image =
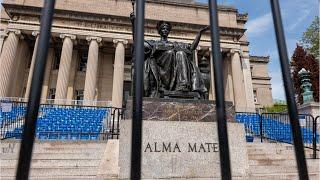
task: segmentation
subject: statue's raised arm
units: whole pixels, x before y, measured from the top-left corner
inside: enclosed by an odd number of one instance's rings
[[[207,27],[202,28],[198,33],[195,39],[191,45],[190,49],[193,50],[195,50],[197,47],[201,38],[202,34],[208,30],[209,30],[209,26],[205,26]]]

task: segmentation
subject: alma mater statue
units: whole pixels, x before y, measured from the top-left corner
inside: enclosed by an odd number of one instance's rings
[[[194,64],[194,52],[199,43],[202,34],[210,28],[206,27],[200,30],[192,44],[168,41],[168,36],[172,28],[170,22],[160,21],[157,24],[157,30],[161,37],[160,40],[149,40],[144,43],[145,50],[144,73],[144,97],[169,97],[192,98],[196,98],[205,99],[208,90],[205,84],[198,67]]]

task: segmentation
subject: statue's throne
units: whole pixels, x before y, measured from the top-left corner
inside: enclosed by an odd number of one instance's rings
[[[164,91],[163,94],[163,98],[167,98],[165,99],[171,98],[188,99],[201,99],[201,97],[199,93],[197,92],[191,92],[175,91]]]

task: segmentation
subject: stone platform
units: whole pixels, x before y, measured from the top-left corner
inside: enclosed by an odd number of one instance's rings
[[[219,147],[216,118],[215,102],[203,100],[159,99],[153,99],[145,98],[143,105],[143,122],[142,155],[142,178],[147,179],[193,178],[211,178],[220,177],[220,170]],[[245,132],[242,124],[234,123],[234,109],[231,103],[226,103],[227,117],[229,122],[228,126],[229,146],[231,154],[232,171],[233,175],[241,177],[246,176],[248,168],[248,159],[245,138]],[[127,110],[125,114],[126,119],[120,123],[120,131],[119,166],[120,168],[119,179],[125,179],[129,178],[130,172],[131,139],[131,127],[132,129],[131,114],[132,102],[130,99],[127,104]]]
[[[167,99],[147,98],[143,98],[143,120],[168,121],[181,121],[204,122],[216,122],[216,110],[215,101],[205,100],[180,99]],[[226,102],[226,114],[228,122],[234,122],[235,114],[235,110],[232,102]],[[129,99],[126,104],[125,119],[131,119],[132,113],[132,99]]]
[[[142,179],[159,179],[182,178],[211,178],[220,177],[220,170],[219,147],[217,131],[217,126],[215,122],[205,122],[151,121],[143,121],[142,160]],[[246,146],[244,129],[243,125],[235,123],[228,123],[229,146],[231,156],[232,172],[233,176],[242,177],[246,176],[248,169],[248,159]],[[119,167],[120,165],[120,179],[125,179],[129,178],[130,172],[131,132],[131,120],[125,120],[120,125],[120,129],[121,133],[120,140]]]

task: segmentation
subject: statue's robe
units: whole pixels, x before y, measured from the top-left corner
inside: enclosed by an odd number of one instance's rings
[[[177,91],[192,92],[190,91],[198,92],[203,95],[207,90],[205,87],[198,68],[196,66],[193,60],[193,52],[190,44],[178,42],[158,41],[151,40],[145,42],[144,84],[144,88],[145,96],[150,97],[160,97],[161,93],[165,91]]]

